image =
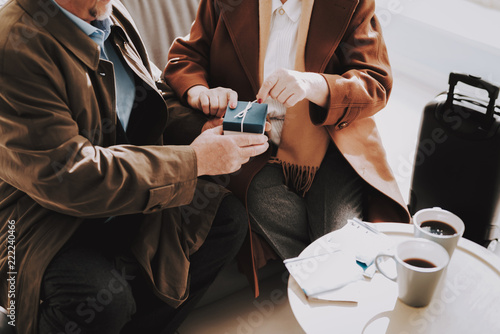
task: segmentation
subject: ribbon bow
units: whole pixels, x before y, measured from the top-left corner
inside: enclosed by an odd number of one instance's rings
[[[239,113],[234,116],[234,118],[242,118],[241,123],[241,132],[243,132],[243,128],[244,122],[246,115],[256,101],[257,100],[250,102],[248,102],[248,103],[244,110],[240,111]]]

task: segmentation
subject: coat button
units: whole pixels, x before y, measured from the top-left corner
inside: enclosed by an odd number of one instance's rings
[[[106,75],[106,73],[104,72],[100,72],[99,74],[100,76],[105,77]]]
[[[348,126],[350,124],[347,122],[343,122],[339,124],[338,127],[340,129],[342,129]]]
[[[179,62],[180,58],[178,57],[174,58],[173,57],[170,61],[169,59],[169,63],[173,64],[177,64]]]

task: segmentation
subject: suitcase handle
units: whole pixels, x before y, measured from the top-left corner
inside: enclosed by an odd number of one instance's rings
[[[447,98],[446,103],[446,108],[452,109],[454,97],[454,93],[455,87],[458,82],[462,82],[471,86],[482,89],[487,90],[489,98],[489,102],[483,124],[486,128],[490,127],[494,120],[495,108],[495,102],[498,97],[500,88],[490,83],[483,80],[479,77],[474,76],[465,74],[451,72],[449,78],[449,89]]]

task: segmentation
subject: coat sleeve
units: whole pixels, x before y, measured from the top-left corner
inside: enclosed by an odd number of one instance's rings
[[[188,146],[143,146],[121,145],[106,147],[96,145],[81,134],[80,122],[86,122],[76,118],[68,106],[64,93],[65,85],[71,85],[62,78],[57,64],[49,58],[39,57],[34,61],[32,56],[22,50],[13,55],[7,54],[0,66],[0,159],[0,179],[25,193],[45,208],[68,215],[83,217],[102,217],[138,213],[148,213],[178,206],[189,204],[192,200],[197,182],[196,156],[193,149]],[[98,106],[92,112],[99,113]]]
[[[197,14],[189,35],[181,38],[177,38],[173,43],[169,51],[168,62],[164,70],[163,75],[166,82],[176,92],[178,96],[184,99],[187,91],[192,87],[198,85],[209,87],[209,76],[208,72],[210,57],[210,51],[217,18],[217,13],[211,0],[201,0],[199,6]]]
[[[344,35],[335,53],[333,64],[329,70],[322,74],[327,82],[330,94],[328,109],[323,109],[311,103],[310,114],[313,123],[317,125],[331,125],[340,130],[351,123],[356,119],[372,116],[386,105],[392,86],[392,75],[385,43],[383,39],[381,27],[375,15],[375,5],[373,0],[362,0],[359,4]]]
[[[156,83],[168,107],[169,112],[167,126],[163,136],[165,145],[189,145],[202,131],[203,127],[209,118],[201,111],[193,109],[182,104],[173,90],[162,80]]]

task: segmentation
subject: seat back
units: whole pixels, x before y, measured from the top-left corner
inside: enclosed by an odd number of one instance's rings
[[[195,18],[199,2],[199,0],[121,0],[132,16],[143,39],[150,58],[155,65],[162,70],[165,66],[167,62],[168,51],[173,40],[177,37],[187,35]]]

